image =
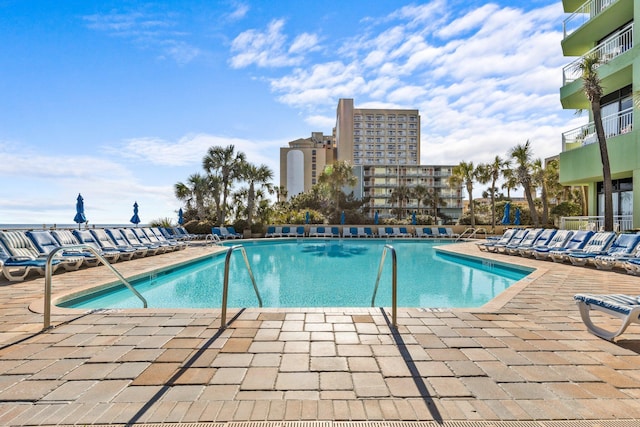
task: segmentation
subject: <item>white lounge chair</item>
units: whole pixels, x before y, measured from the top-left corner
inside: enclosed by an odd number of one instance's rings
[[[631,323],[640,323],[640,297],[621,294],[600,295],[584,294],[577,294],[574,297],[579,309],[581,317],[590,332],[597,336],[610,341],[624,332]],[[622,320],[622,324],[617,331],[610,331],[595,325],[591,319],[590,310],[597,310],[618,318]]]

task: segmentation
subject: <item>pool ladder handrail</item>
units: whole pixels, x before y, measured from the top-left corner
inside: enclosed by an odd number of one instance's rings
[[[44,313],[43,330],[50,329],[52,282],[52,262],[54,257],[58,252],[71,249],[80,249],[87,250],[95,256],[118,277],[118,279],[142,301],[144,309],[148,307],[147,301],[121,274],[92,246],[85,244],[79,244],[75,245],[67,245],[60,247],[54,249],[48,254],[45,267],[44,301]]]
[[[392,257],[392,326],[397,330],[397,259],[396,252],[393,246],[389,244],[385,244],[382,254],[379,266],[373,294],[371,302],[371,307],[375,307],[375,301],[380,280],[387,252],[387,251],[391,251]]]
[[[226,250],[224,276],[221,315],[221,323],[220,328],[221,330],[226,328],[227,299],[229,280],[229,264],[232,253],[236,250],[240,250],[242,254],[255,292],[259,303],[259,307],[262,307],[263,303],[251,268],[249,262],[246,252],[243,245],[235,245]]]
[[[482,232],[486,235],[487,235],[487,231],[486,229],[482,227],[478,228],[473,228],[471,227],[466,229],[457,237],[455,241],[457,242],[464,238],[475,238],[477,233]],[[468,237],[467,233],[469,233]]]

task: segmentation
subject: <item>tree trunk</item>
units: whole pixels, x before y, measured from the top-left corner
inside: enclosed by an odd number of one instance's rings
[[[543,183],[541,192],[542,206],[543,204],[542,213],[542,218],[541,223],[544,228],[548,225],[548,219],[549,207],[546,185],[544,184]]]
[[[472,195],[472,186],[469,184],[467,184],[467,190],[469,198],[469,202],[471,221],[471,228],[475,228],[475,218],[474,205]]]
[[[534,227],[539,227],[539,221],[534,201],[532,196],[531,191],[530,185],[525,185],[524,187],[524,191],[527,202],[529,207],[530,213],[530,214]]]
[[[493,233],[495,232],[496,218],[496,205],[495,201],[496,185],[496,181],[495,178],[492,182],[491,191],[492,217],[491,215],[492,234]]]
[[[594,119],[594,123],[598,140],[600,151],[603,173],[604,210],[604,231],[613,231],[613,200],[612,196],[613,190],[612,185],[611,172],[605,135],[602,123],[601,110],[600,101],[591,103]]]

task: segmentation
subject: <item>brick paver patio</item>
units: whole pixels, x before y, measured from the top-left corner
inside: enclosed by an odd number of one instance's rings
[[[0,425],[41,425],[290,421],[497,421],[561,421],[622,420],[640,426],[640,326],[633,326],[613,344],[587,333],[571,297],[576,292],[640,294],[640,279],[620,272],[610,272],[479,252],[472,242],[447,246],[451,251],[534,267],[536,271],[482,308],[470,310],[400,309],[396,333],[388,325],[390,315],[378,308],[258,309],[230,310],[228,318],[237,316],[227,329],[219,332],[219,310],[116,310],[72,314],[56,309],[51,323],[58,326],[41,334],[43,278],[17,283],[0,282]],[[140,274],[155,268],[211,253],[212,247],[191,247],[184,251],[115,264],[125,276]],[[113,280],[104,266],[54,276],[54,295],[89,285]]]

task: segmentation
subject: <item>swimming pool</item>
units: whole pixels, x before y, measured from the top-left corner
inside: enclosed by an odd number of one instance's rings
[[[445,243],[404,239],[391,241],[381,239],[361,240],[287,239],[243,242],[265,307],[369,307],[384,245],[391,242],[397,254],[398,280],[398,306],[435,308],[476,307],[483,305],[533,270],[438,252],[433,248]],[[221,302],[225,253],[221,253],[183,266],[158,272],[132,283],[148,300],[150,308],[220,308]],[[140,308],[141,302],[122,286],[114,287],[59,303],[60,307],[83,308]],[[237,252],[231,257],[228,307],[257,307],[258,303],[241,253]],[[391,306],[391,256],[387,256],[376,300],[376,306]]]

